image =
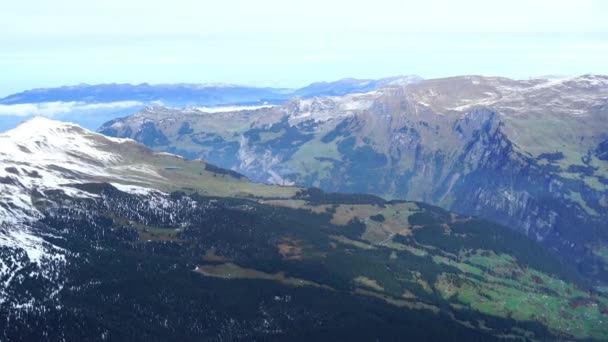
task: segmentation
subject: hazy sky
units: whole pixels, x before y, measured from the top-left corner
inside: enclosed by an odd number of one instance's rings
[[[539,0],[482,1],[472,0],[447,1],[425,0],[420,1],[386,0],[361,1],[323,0],[290,1],[284,0],[153,1],[133,0],[84,1],[80,0],[7,0],[0,3],[0,96],[28,88],[80,83],[125,82],[135,83],[218,82],[276,86],[298,86],[320,80],[332,80],[344,77],[379,77],[401,74],[418,74],[427,78],[463,74],[489,74],[523,78],[536,75],[561,74],[608,73],[608,0],[551,1]]]

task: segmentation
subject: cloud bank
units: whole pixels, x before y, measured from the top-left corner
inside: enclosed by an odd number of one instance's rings
[[[101,110],[107,110],[124,109],[144,106],[143,102],[135,101],[125,101],[101,103],[69,102],[57,102],[30,103],[5,105],[0,104],[0,116],[18,116],[22,117],[33,116],[55,117],[59,115],[76,112],[83,112]]]

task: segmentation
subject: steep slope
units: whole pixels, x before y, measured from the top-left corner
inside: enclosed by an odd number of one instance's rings
[[[110,136],[135,138],[158,150],[168,151],[193,158],[201,157],[223,167],[230,168],[258,181],[319,187],[329,191],[373,193],[391,198],[404,198],[428,202],[463,213],[492,219],[517,229],[557,250],[590,278],[604,282],[608,281],[608,231],[605,223],[608,219],[608,162],[605,155],[608,136],[608,76],[587,75],[568,79],[537,79],[522,81],[500,78],[472,76],[423,81],[403,86],[390,86],[370,93],[310,99],[294,99],[280,107],[220,114],[150,108],[132,116],[107,123],[99,131]]]
[[[475,218],[460,216],[422,203],[384,200],[370,195],[327,194],[319,190],[254,184],[235,172],[151,150],[131,140],[108,138],[73,125],[37,118],[0,137],[2,173],[2,230],[0,234],[0,317],[1,340],[266,340],[281,339],[396,340],[405,337],[423,340],[576,339],[603,339],[607,338],[608,297],[589,287],[547,250],[522,235],[501,226]]]

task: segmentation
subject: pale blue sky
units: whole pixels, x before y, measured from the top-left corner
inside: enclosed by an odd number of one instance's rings
[[[344,77],[372,78],[401,74],[418,74],[426,78],[465,74],[499,75],[520,78],[548,74],[608,73],[608,1],[595,0],[557,1],[534,0],[486,1],[471,0],[449,1],[426,0],[422,1],[384,0],[364,1],[318,0],[296,1],[277,0],[169,1],[117,0],[95,1],[69,0],[7,0],[0,3],[0,96],[29,88],[81,83],[128,82],[132,83],[217,82],[293,87],[320,80],[332,80]]]

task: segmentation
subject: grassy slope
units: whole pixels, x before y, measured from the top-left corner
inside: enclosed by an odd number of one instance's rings
[[[568,276],[553,259],[536,245],[519,235],[500,227],[474,219],[455,216],[438,209],[411,202],[384,204],[333,204],[300,199],[296,200],[263,200],[256,212],[265,219],[254,216],[246,220],[260,238],[256,250],[272,249],[278,259],[259,259],[236,255],[212,248],[203,253],[199,265],[202,274],[231,281],[238,279],[254,279],[277,282],[287,286],[308,286],[319,287],[381,301],[397,307],[451,315],[460,324],[493,332],[498,336],[538,337],[526,322],[538,322],[561,337],[608,339],[608,326],[602,323],[608,319],[608,297],[568,281]],[[515,327],[506,333],[499,323],[491,321],[490,317],[516,320]],[[185,236],[168,229],[166,239],[177,241]],[[141,240],[149,239],[148,232],[139,231]],[[264,234],[271,234],[272,238],[265,241]],[[157,234],[162,234],[162,230],[153,230]],[[166,240],[161,235],[155,239]]]
[[[110,148],[114,151],[118,150],[124,162],[114,167],[114,170],[129,180],[123,183],[151,187],[165,192],[184,191],[195,192],[209,196],[240,197],[273,197],[286,198],[292,197],[301,189],[294,187],[287,187],[267,185],[254,183],[243,177],[239,177],[206,167],[206,163],[199,160],[189,160],[172,155],[152,152],[142,145],[131,143],[114,145]]]

